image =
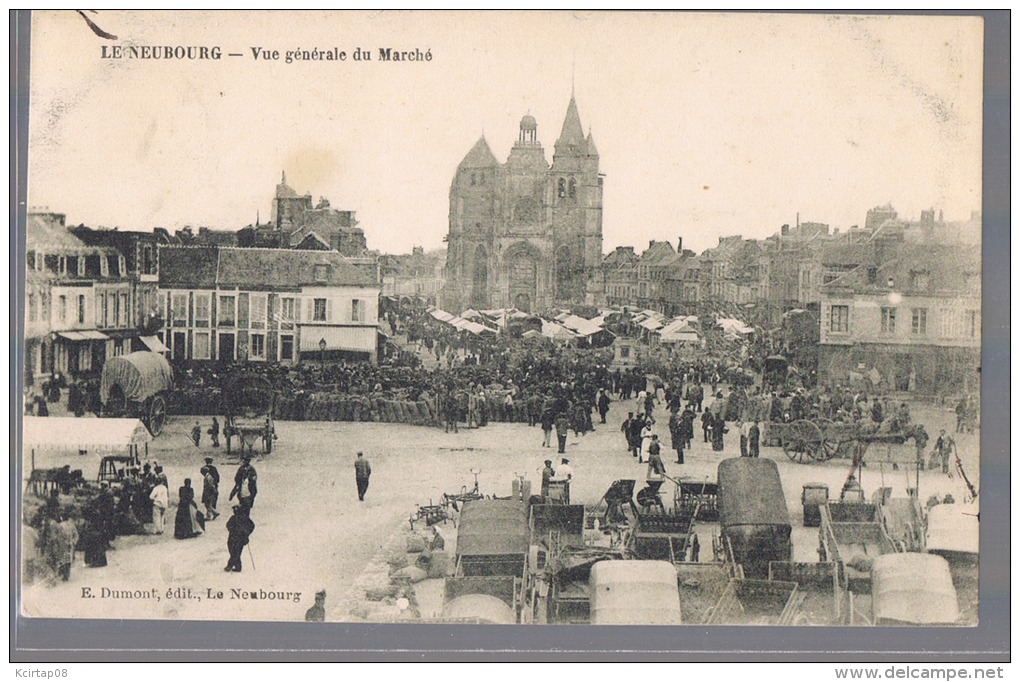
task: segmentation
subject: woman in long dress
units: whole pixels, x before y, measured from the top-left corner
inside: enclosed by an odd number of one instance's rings
[[[199,515],[198,509],[195,499],[195,492],[191,485],[191,479],[185,479],[184,484],[179,490],[179,503],[175,519],[175,525],[174,538],[179,539],[186,539],[198,536],[204,529],[203,519]]]

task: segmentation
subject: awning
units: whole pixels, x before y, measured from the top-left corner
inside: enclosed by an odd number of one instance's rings
[[[326,326],[320,327],[303,325],[301,329],[299,348],[301,352],[320,351],[319,342],[324,339],[326,343],[326,350],[346,350],[368,352],[375,351],[377,346],[377,328],[368,326],[362,327],[332,327]]]
[[[168,352],[170,350],[158,337],[153,335],[154,336],[140,336],[139,339],[142,343],[152,351],[158,353]]]
[[[66,331],[58,332],[58,335],[67,340],[72,341],[103,340],[109,339],[109,337],[101,332],[93,330],[88,330],[86,331]]]
[[[122,447],[149,442],[153,439],[144,424],[138,419],[50,417],[25,416],[24,419],[23,444],[26,451],[33,448],[40,448],[77,450],[81,449]]]

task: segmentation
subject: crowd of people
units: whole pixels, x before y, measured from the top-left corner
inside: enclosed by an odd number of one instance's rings
[[[82,552],[85,567],[94,568],[108,565],[107,552],[114,549],[113,541],[119,536],[134,535],[162,536],[166,531],[167,519],[171,506],[170,483],[162,466],[157,462],[146,462],[140,466],[132,465],[120,471],[116,481],[102,481],[95,487],[71,476],[56,477],[44,504],[26,518],[25,544],[33,579],[41,575],[65,581],[69,580],[76,552]],[[199,470],[202,489],[198,498],[191,478],[186,478],[178,489],[173,524],[173,535],[176,540],[185,540],[202,535],[209,523],[221,515],[218,510],[220,474],[211,456]],[[257,493],[257,475],[249,456],[244,456],[235,476],[229,499],[237,501],[227,525],[229,561],[225,571],[240,571],[242,566],[240,555],[254,529],[250,516]]]

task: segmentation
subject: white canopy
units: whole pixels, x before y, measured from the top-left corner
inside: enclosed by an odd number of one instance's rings
[[[568,340],[576,337],[576,334],[563,326],[554,322],[543,320],[542,323],[542,335],[550,338],[560,340]]]
[[[733,318],[718,318],[716,321],[716,325],[722,328],[725,333],[733,335],[739,335],[752,333],[753,329],[741,321]]]
[[[430,315],[436,319],[443,321],[448,322],[455,317],[451,314],[439,309],[435,309],[430,311]]]
[[[101,448],[122,448],[151,441],[152,437],[145,425],[139,419],[120,418],[36,417],[27,415],[24,419],[23,445],[25,450],[34,449],[60,449],[75,450]]]
[[[650,317],[639,323],[639,326],[645,329],[650,331],[654,331],[661,328],[662,324],[655,318]]]

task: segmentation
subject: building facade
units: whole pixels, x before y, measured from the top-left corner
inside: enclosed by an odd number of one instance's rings
[[[108,357],[131,351],[129,338],[138,335],[132,312],[135,306],[134,295],[124,256],[112,247],[87,245],[67,229],[64,215],[53,213],[29,213],[26,232],[26,326],[25,343],[26,383],[31,383],[40,375],[61,374],[72,378],[98,371]]]
[[[482,136],[459,164],[451,185],[446,284],[443,296],[443,307],[453,311],[513,307],[528,312],[540,311],[557,303],[598,303],[601,297],[603,175],[599,171],[599,156],[592,134],[584,134],[575,100],[571,98],[550,166],[538,137],[537,122],[528,114],[521,120],[519,135],[505,164],[498,161]]]
[[[980,367],[981,330],[980,249],[968,246],[901,243],[892,245],[875,244],[871,258],[821,286],[821,322],[819,356],[819,380],[842,383],[858,381],[878,391],[908,391],[921,395],[941,395],[977,392]]]
[[[174,361],[267,362],[297,363],[306,358],[322,360],[354,359],[374,362],[377,358],[379,285],[373,276],[335,251],[312,252],[286,249],[169,246],[160,248],[159,286],[167,309],[165,339]]]

